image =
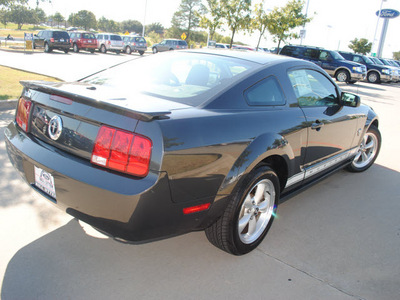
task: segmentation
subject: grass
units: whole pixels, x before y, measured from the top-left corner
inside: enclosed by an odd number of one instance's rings
[[[57,82],[60,81],[54,78],[36,74],[17,70],[11,68],[0,66],[0,100],[4,100],[15,99],[19,98],[22,90],[22,87],[19,82],[21,80],[36,80],[55,81]]]

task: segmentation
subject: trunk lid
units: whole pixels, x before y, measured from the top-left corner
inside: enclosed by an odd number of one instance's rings
[[[35,138],[47,144],[82,158],[90,160],[95,140],[100,127],[106,125],[128,131],[134,132],[139,121],[149,122],[159,119],[167,118],[172,110],[188,108],[186,105],[137,93],[117,92],[112,88],[101,86],[95,86],[83,83],[55,83],[28,81],[20,82],[24,86],[23,97],[33,101],[28,130]]]

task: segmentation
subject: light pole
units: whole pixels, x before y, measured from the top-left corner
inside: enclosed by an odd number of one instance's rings
[[[301,39],[300,44],[301,46],[303,41],[303,37],[305,37],[306,32],[305,27],[305,23],[303,26],[303,29],[301,31]],[[307,19],[309,4],[309,0],[307,0],[306,10],[306,14],[305,15]]]
[[[143,24],[142,37],[144,37],[145,31],[146,14],[147,10],[147,0],[145,2],[144,20]]]

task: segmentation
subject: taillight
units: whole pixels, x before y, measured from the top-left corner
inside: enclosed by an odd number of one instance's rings
[[[50,42],[54,43],[55,41],[55,39],[54,38],[50,38]]]
[[[19,100],[17,112],[16,119],[17,124],[26,132],[28,131],[28,126],[29,118],[32,106],[32,102],[22,97]]]
[[[152,148],[152,141],[146,137],[106,126],[102,126],[99,131],[96,139],[91,158],[91,163],[98,165],[125,173],[131,174],[135,176],[143,177],[147,175],[149,171],[149,167]]]

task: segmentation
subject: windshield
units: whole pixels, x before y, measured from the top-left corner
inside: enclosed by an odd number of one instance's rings
[[[385,65],[377,58],[371,58],[371,59],[375,64],[380,65]]]
[[[335,51],[330,51],[330,52],[332,56],[335,60],[345,60],[344,57],[337,52]]]
[[[368,64],[374,64],[374,63],[371,59],[366,56],[363,56],[364,61]]]
[[[188,105],[197,106],[205,102],[231,84],[244,76],[259,65],[255,63],[235,58],[203,53],[169,52],[153,56],[148,56],[141,58],[135,59],[84,79],[83,82],[98,85],[110,86],[129,94],[138,92],[153,96],[159,97]]]

